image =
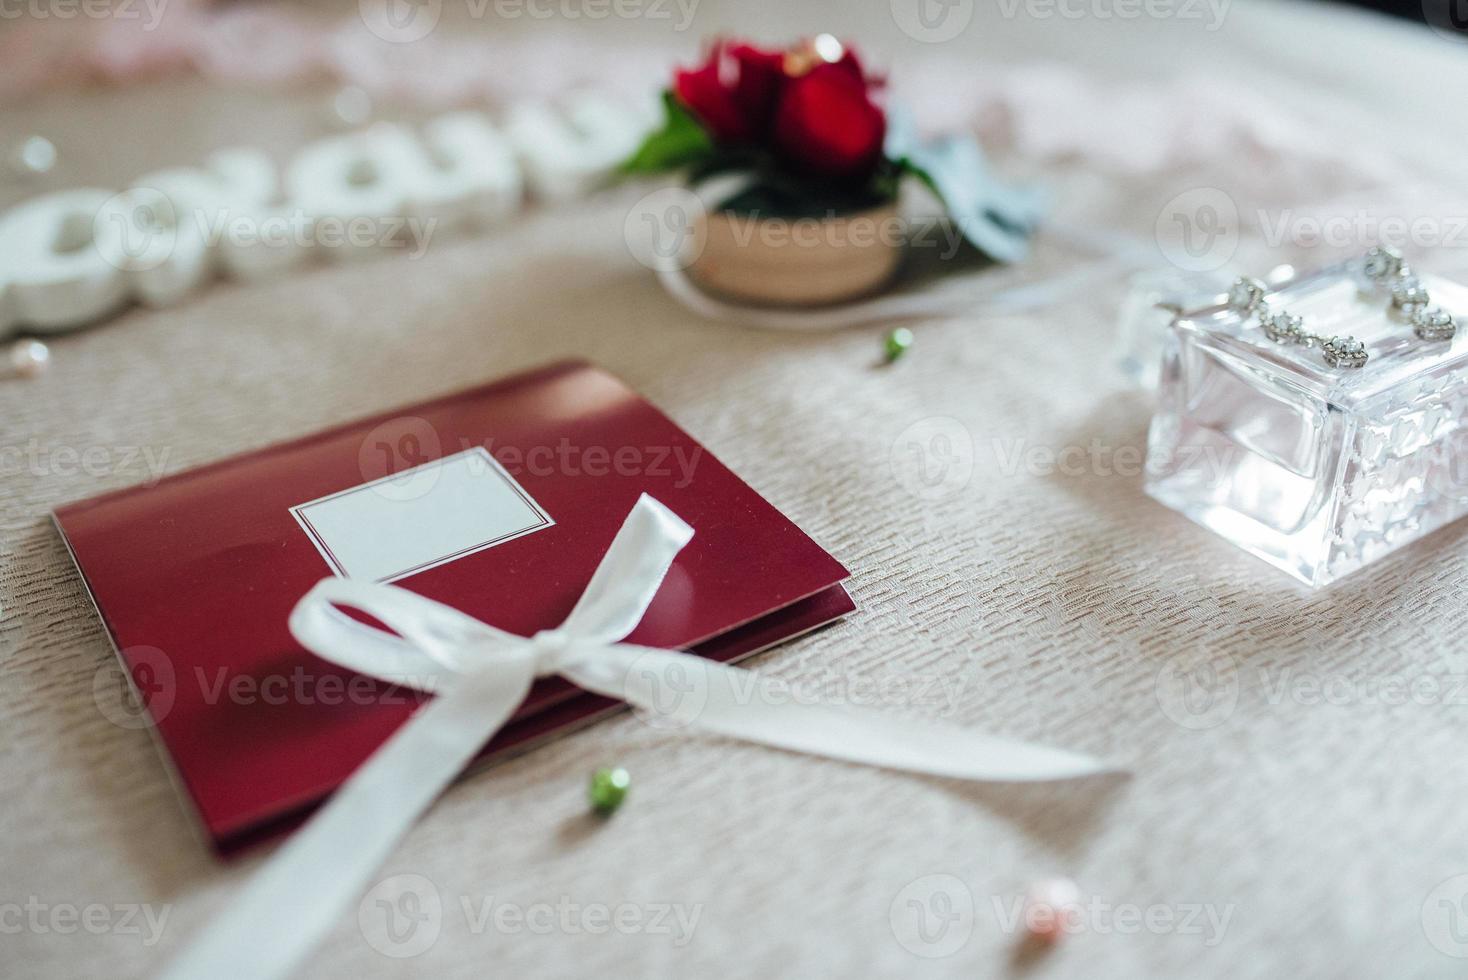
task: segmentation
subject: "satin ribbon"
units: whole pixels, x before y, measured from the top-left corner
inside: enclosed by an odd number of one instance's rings
[[[294,608],[288,625],[300,644],[322,658],[374,677],[438,693],[392,736],[341,786],[326,805],[276,853],[238,899],[163,975],[170,980],[210,977],[275,978],[288,975],[350,906],[400,839],[520,705],[537,677],[560,675],[588,691],[625,701],[655,724],[674,729],[685,725],[770,746],[888,768],[978,781],[1043,781],[1082,777],[1116,770],[1087,756],[982,735],[962,728],[917,722],[842,707],[794,703],[757,675],[692,655],[620,642],[637,626],[693,530],[661,503],[644,494],[633,508],[565,623],[529,638],[507,633],[444,605],[395,586],[331,578],[318,583]],[[397,636],[348,617],[336,606],[355,607],[390,627]]]

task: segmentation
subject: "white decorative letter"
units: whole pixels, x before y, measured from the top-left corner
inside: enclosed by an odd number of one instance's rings
[[[507,125],[508,133],[525,166],[533,190],[545,200],[558,201],[584,195],[603,183],[623,160],[630,156],[651,126],[646,115],[600,94],[584,93],[569,100],[561,112],[545,104],[519,104],[510,110]]]
[[[128,284],[122,271],[107,262],[93,243],[94,218],[114,193],[104,189],[79,189],[44,195],[24,203],[0,217],[0,337],[21,326],[43,332],[59,332],[92,322],[122,304],[127,297]]]

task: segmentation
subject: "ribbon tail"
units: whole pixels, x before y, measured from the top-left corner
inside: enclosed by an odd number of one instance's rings
[[[636,628],[657,594],[668,571],[680,551],[692,538],[694,530],[660,501],[644,493],[635,504],[608,548],[582,595],[560,629],[586,642],[613,643],[622,639]]]
[[[400,839],[522,702],[534,678],[533,662],[527,656],[499,656],[484,667],[462,677],[452,689],[423,707],[352,774],[317,814],[288,840],[246,886],[244,892],[168,967],[163,980],[187,980],[225,976],[255,980],[279,979],[294,971],[358,896]]]
[[[886,768],[975,781],[1038,782],[1071,779],[1122,771],[1119,767],[1083,754],[988,735],[952,725],[920,722],[879,712],[836,706],[794,702],[787,687],[757,674],[691,655],[631,646],[617,646],[563,667],[562,673],[586,689],[625,700],[651,717],[650,722],[665,729],[687,726],[784,749]]]

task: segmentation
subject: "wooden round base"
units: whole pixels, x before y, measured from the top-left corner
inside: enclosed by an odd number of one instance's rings
[[[704,246],[687,271],[701,288],[743,301],[772,305],[809,306],[837,303],[859,297],[883,287],[897,270],[903,251],[902,230],[894,203],[852,214],[826,218],[754,218],[723,212],[702,216],[698,236]]]

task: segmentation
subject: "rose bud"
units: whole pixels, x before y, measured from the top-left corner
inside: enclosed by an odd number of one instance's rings
[[[767,132],[781,85],[785,80],[782,70],[784,52],[767,52],[745,43],[729,45],[716,41],[705,63],[697,69],[679,69],[675,74],[674,92],[679,101],[700,120],[717,141],[727,143],[748,143],[760,140]]]
[[[868,83],[861,77],[859,66],[852,55],[837,63],[819,65],[804,75],[787,81],[775,112],[773,142],[776,150],[796,168],[815,175],[854,180],[869,176],[881,157],[886,124],[884,112],[870,99]]]

